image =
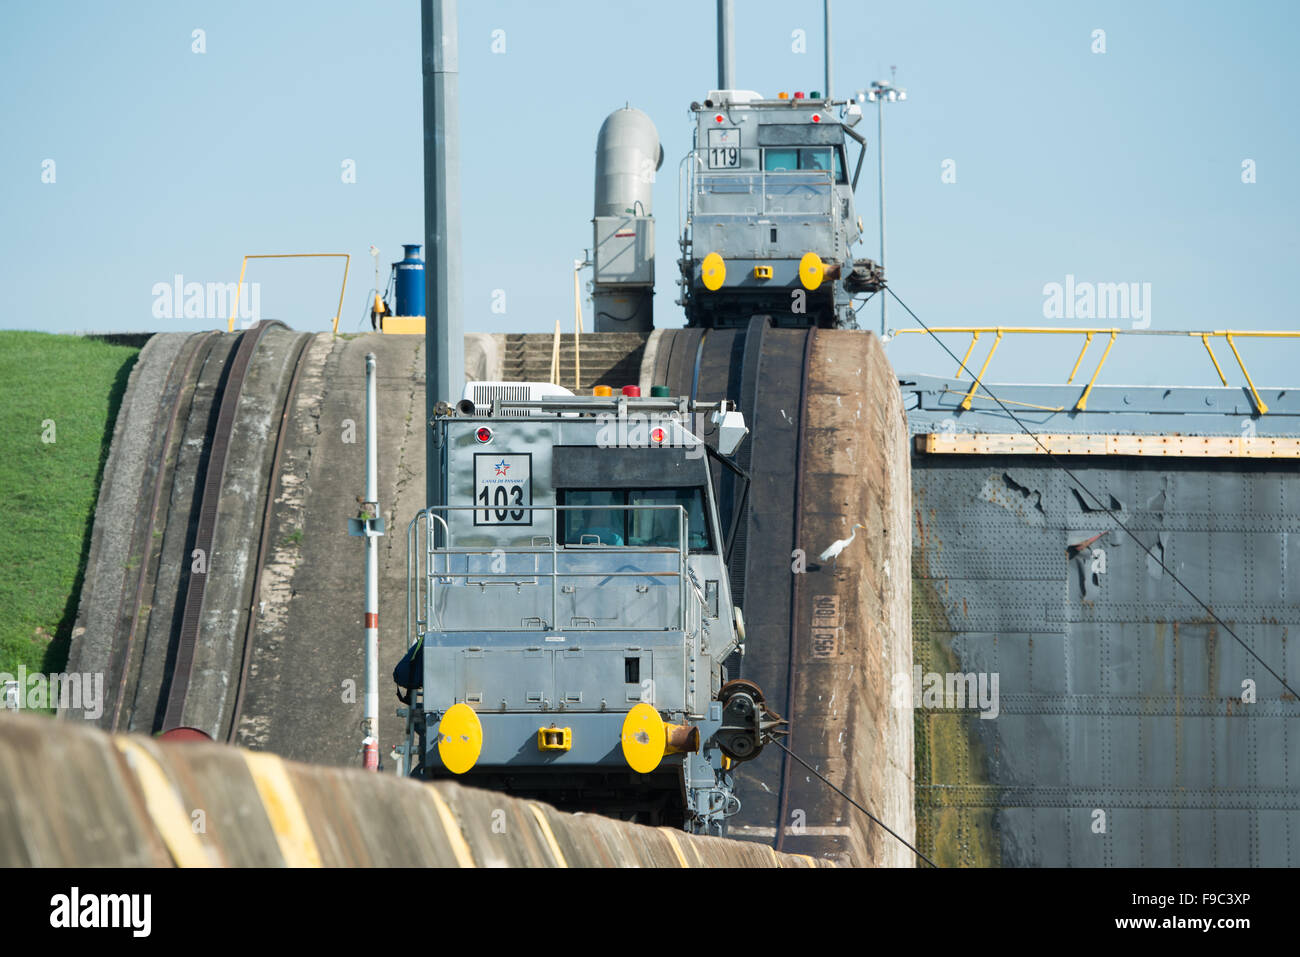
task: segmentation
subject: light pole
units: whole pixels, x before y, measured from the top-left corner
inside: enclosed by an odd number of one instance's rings
[[[885,203],[884,180],[883,125],[883,106],[886,101],[906,101],[906,90],[896,86],[890,81],[873,81],[869,90],[857,92],[859,101],[877,102],[878,109],[879,200],[880,216],[880,259],[879,264],[883,273],[885,266]],[[887,334],[887,293],[882,289],[881,320],[881,334],[882,340]]]

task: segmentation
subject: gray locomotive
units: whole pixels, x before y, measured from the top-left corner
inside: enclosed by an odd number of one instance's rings
[[[873,260],[854,257],[853,248],[863,232],[853,197],[866,152],[866,140],[853,128],[862,118],[859,103],[797,93],[768,99],[753,91],[717,90],[690,106],[694,124],[693,145],[679,165],[679,299],[690,327],[745,327],[757,315],[778,326],[856,328],[854,298],[884,288],[882,269]],[[607,117],[597,140],[592,292],[596,331],[647,331],[653,327],[654,245],[653,186],[664,157],[653,122],[637,109],[624,108]],[[850,140],[859,146],[851,157]]]
[[[409,751],[425,779],[456,775],[471,784],[538,798],[566,810],[585,810],[716,835],[739,808],[730,773],[732,763],[754,757],[784,722],[765,707],[760,689],[745,680],[729,681],[722,662],[744,640],[743,615],[733,605],[722,553],[723,534],[710,481],[710,457],[732,453],[746,433],[741,415],[724,404],[693,404],[685,399],[628,395],[577,397],[553,386],[470,384],[459,408],[434,418],[432,428],[447,505],[421,511],[408,529],[411,663],[416,667],[408,716]],[[719,430],[719,452],[705,446],[690,425],[708,415]]]
[[[689,326],[745,327],[755,315],[767,315],[776,326],[855,327],[853,296],[881,289],[883,273],[871,259],[855,259],[851,250],[863,231],[854,205],[854,192],[866,150],[864,139],[851,128],[862,117],[856,103],[823,99],[819,92],[767,99],[752,91],[712,91],[703,103],[691,103],[695,124],[694,146],[680,165],[680,190],[686,200],[680,240],[681,300]],[[846,148],[849,137],[860,146],[850,178]]]

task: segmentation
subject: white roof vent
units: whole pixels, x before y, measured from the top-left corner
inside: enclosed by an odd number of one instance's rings
[[[763,100],[765,98],[760,93],[750,90],[711,90],[706,98],[715,104],[727,103],[736,104],[744,104]]]
[[[500,400],[522,401],[537,400],[550,396],[567,397],[575,394],[564,387],[548,383],[524,382],[504,382],[474,381],[466,384],[462,399],[474,403],[475,414],[484,415],[489,414],[493,402]],[[540,410],[531,410],[529,414],[545,414]]]

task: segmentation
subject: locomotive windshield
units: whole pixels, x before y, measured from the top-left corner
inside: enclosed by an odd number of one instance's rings
[[[835,181],[842,184],[847,182],[841,151],[838,147],[820,146],[802,148],[792,147],[764,148],[763,153],[764,170],[768,172],[806,171],[813,170],[827,171],[834,167]]]
[[[654,488],[656,489],[586,490],[565,489],[560,492],[560,504],[568,506],[593,506],[589,508],[574,508],[564,511],[564,541],[566,545],[601,545],[678,548],[677,513],[671,510],[626,508],[626,506],[680,506],[686,510],[688,545],[692,552],[712,551],[701,488]]]

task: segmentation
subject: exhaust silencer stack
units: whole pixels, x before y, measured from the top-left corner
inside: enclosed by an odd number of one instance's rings
[[[665,159],[655,126],[645,113],[627,106],[609,115],[600,129],[596,148],[594,228],[592,257],[594,326],[596,332],[629,331],[645,332],[653,329],[654,231],[652,196],[655,175]]]

